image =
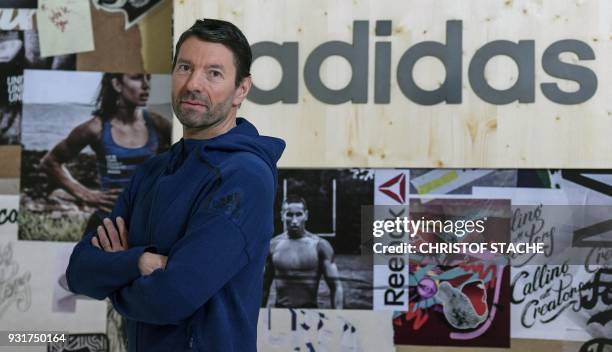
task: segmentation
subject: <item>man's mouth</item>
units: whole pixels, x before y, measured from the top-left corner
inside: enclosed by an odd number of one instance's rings
[[[189,100],[181,100],[181,104],[192,108],[204,108],[208,109],[208,106],[205,104],[199,101]]]

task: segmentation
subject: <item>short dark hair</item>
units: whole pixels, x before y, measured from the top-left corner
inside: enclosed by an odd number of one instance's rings
[[[301,197],[295,194],[291,194],[287,195],[282,204],[298,203],[302,203],[305,211],[306,209],[307,211],[307,204],[304,198]]]
[[[179,51],[181,46],[186,39],[194,36],[203,41],[222,44],[232,51],[236,70],[235,86],[238,87],[244,78],[250,76],[250,69],[252,61],[252,54],[250,46],[246,38],[239,28],[229,22],[216,19],[203,19],[197,21],[188,29],[182,33],[176,45],[172,66],[172,69],[174,69]]]

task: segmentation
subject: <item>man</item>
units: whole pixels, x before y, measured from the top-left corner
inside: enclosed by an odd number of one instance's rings
[[[290,195],[283,202],[281,212],[281,218],[286,227],[286,231],[272,239],[264,274],[264,283],[263,306],[267,305],[269,290],[274,279],[276,283],[276,300],[275,307],[280,308],[318,308],[317,296],[321,276],[322,274],[330,290],[331,307],[340,310],[343,306],[343,292],[336,265],[334,261],[334,251],[328,241],[309,232],[305,228],[305,224],[308,219],[308,212],[305,200],[300,197]]]
[[[239,29],[229,22],[207,19],[198,21],[179,38],[173,62],[172,101],[174,112],[183,126],[183,139],[172,146],[169,151],[151,159],[139,167],[117,202],[110,218],[105,218],[96,233],[88,233],[74,249],[67,271],[68,284],[72,291],[99,299],[110,297],[114,306],[128,321],[128,351],[256,351],[256,331],[262,284],[261,276],[273,227],[273,208],[276,179],[276,163],[284,148],[284,141],[275,138],[260,136],[254,126],[244,119],[235,117],[251,86],[250,69],[252,58],[249,44]]]

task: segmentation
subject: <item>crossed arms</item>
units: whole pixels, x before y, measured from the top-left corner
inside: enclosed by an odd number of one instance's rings
[[[116,225],[109,219],[104,220],[104,226],[98,229],[98,233],[88,233],[75,247],[66,273],[69,287],[73,292],[100,299],[109,297],[119,313],[131,319],[158,325],[177,324],[191,316],[203,305],[249,262],[245,237],[241,229],[223,213],[202,207],[196,210],[183,235],[173,246],[166,257],[148,252],[155,249],[149,246],[136,246],[128,248],[127,243],[128,232],[126,226],[130,218],[130,188],[133,180],[119,198],[110,219],[116,219]],[[214,235],[223,229],[223,237]]]

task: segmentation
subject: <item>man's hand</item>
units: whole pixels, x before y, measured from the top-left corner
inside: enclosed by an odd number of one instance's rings
[[[145,276],[149,275],[155,271],[155,270],[160,269],[164,270],[166,266],[167,262],[167,257],[162,255],[146,252],[144,252],[140,257],[138,265],[141,275]]]
[[[117,229],[110,218],[105,218],[103,221],[103,226],[98,226],[97,231],[97,236],[92,237],[91,243],[96,247],[102,249],[107,252],[116,252],[123,251],[128,249],[128,244],[127,240],[128,232],[124,221],[122,217],[116,217]]]

